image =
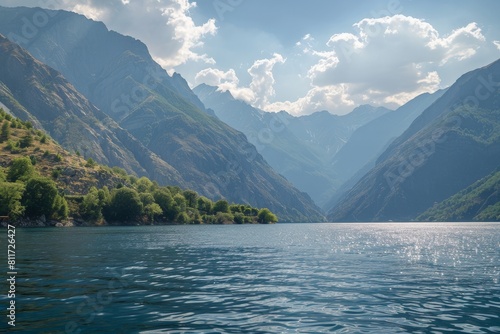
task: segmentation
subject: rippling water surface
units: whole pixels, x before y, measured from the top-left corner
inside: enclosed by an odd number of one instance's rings
[[[30,229],[18,230],[16,235],[18,272],[17,291],[17,331],[27,333],[357,333],[500,333],[500,224],[337,224],[279,225],[265,226],[183,226],[107,228]],[[8,301],[3,293],[0,300],[3,309]],[[1,262],[5,263],[5,251],[1,251]],[[3,319],[0,329],[5,328],[7,322]]]

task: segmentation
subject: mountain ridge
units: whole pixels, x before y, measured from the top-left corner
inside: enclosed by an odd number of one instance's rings
[[[4,89],[0,89],[0,99],[7,105],[11,111],[22,119],[31,121],[37,126],[45,130],[59,142],[73,151],[79,151],[86,156],[105,163],[122,167],[129,171],[142,175],[149,174],[136,159],[134,154],[126,146],[135,146],[135,152],[142,152],[141,156],[149,167],[149,172],[156,171],[156,175],[159,180],[176,184],[181,183],[172,167],[158,159],[144,147],[132,138],[115,123],[92,105],[58,72],[36,60],[16,44],[10,42],[4,36],[0,34],[0,80]],[[85,140],[79,140],[75,138],[85,138]]]
[[[203,84],[197,86],[193,90],[207,107],[213,110],[218,117],[229,125],[243,132],[249,140],[265,158],[273,168],[283,175],[302,191],[308,193],[319,206],[330,198],[332,192],[342,183],[336,177],[336,171],[331,168],[330,161],[349,138],[351,133],[361,126],[374,119],[389,112],[387,109],[374,107],[367,105],[356,107],[351,114],[340,116],[331,114],[327,111],[320,111],[311,115],[295,117],[284,111],[273,113],[267,112],[257,109],[242,101],[235,99],[229,91],[221,91],[216,87]]]
[[[498,89],[490,91],[487,98],[480,99],[476,95],[485,78],[498,85],[500,81],[500,59],[491,64],[463,75],[437,100],[419,116],[405,132],[381,155],[374,168],[359,181],[336,207],[327,215],[331,221],[381,221],[385,220],[406,221],[415,219],[435,203],[446,199],[494,171],[500,164],[500,137],[498,133],[500,124],[500,93]],[[466,101],[473,101],[475,97],[477,104],[469,105]]]
[[[115,50],[108,39],[120,34],[108,31],[102,23],[97,23],[74,13],[58,11],[51,19],[51,24],[38,31],[37,38],[30,41],[28,47],[39,59],[46,60],[65,76],[74,79],[73,85],[87,94],[87,98],[105,114],[111,117],[128,135],[174,169],[180,176],[181,184],[213,199],[224,197],[233,202],[248,202],[254,206],[268,207],[285,221],[322,221],[324,216],[307,195],[296,190],[286,179],[274,172],[243,135],[210,115],[182,77],[178,74],[171,77],[150,57],[144,44],[132,38],[123,36],[118,39],[125,44],[118,43]],[[29,17],[36,9],[0,9],[0,32],[19,28],[17,21],[23,17]],[[97,56],[109,53],[108,58]],[[93,31],[92,38],[87,34]]]
[[[426,93],[420,95],[411,100],[392,112],[387,113],[358,128],[352,135],[349,140],[334,157],[332,162],[332,166],[343,179],[346,180],[335,194],[327,203],[324,207],[325,211],[329,212],[348,190],[365,174],[375,165],[378,158],[391,144],[391,142],[404,132],[409,126],[421,113],[441,96],[447,90],[440,90],[432,94]]]

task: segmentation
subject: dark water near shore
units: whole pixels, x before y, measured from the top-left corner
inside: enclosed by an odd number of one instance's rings
[[[40,229],[17,230],[17,314],[15,331],[27,333],[366,333],[500,333],[500,224],[336,224],[280,225],[260,226],[188,226]],[[0,331],[6,328],[7,286],[3,278],[0,302],[3,312]],[[6,230],[3,230],[1,258],[2,267],[6,269]]]

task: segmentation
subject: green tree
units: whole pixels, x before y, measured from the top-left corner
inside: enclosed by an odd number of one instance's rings
[[[28,133],[28,134],[23,137],[20,141],[20,146],[21,148],[25,148],[30,147],[33,143],[34,140],[32,135]]]
[[[236,212],[234,215],[234,222],[237,224],[242,224],[246,221],[243,219],[245,218],[243,214],[240,212]]]
[[[185,198],[187,203],[187,207],[193,208],[197,208],[197,203],[198,195],[195,191],[191,190],[185,190],[183,193],[184,198]]]
[[[2,125],[2,127],[0,131],[0,142],[3,142],[9,139],[10,135],[10,126],[9,121],[5,120]]]
[[[148,217],[151,223],[153,223],[155,218],[161,216],[163,213],[163,211],[160,206],[156,203],[150,203],[152,204],[148,204],[144,207],[144,211],[145,213]]]
[[[257,216],[258,218],[259,223],[263,224],[276,223],[278,220],[277,216],[272,213],[269,209],[265,208],[264,208],[259,211]]]
[[[36,165],[38,161],[36,156],[34,155],[30,155],[29,157],[32,164],[34,166]]]
[[[109,211],[107,211],[108,216],[106,218],[110,220],[119,221],[129,221],[137,219],[141,215],[143,210],[143,206],[141,201],[139,195],[136,190],[125,187],[114,190],[112,196],[111,201],[109,207]]]
[[[97,164],[92,158],[88,158],[86,162],[85,167],[92,168],[94,168]]]
[[[245,215],[246,216],[256,216],[258,213],[260,211],[255,208],[249,207],[251,206],[246,206],[246,207],[243,212]]]
[[[218,224],[224,224],[233,223],[234,221],[234,217],[232,214],[225,212],[217,212],[216,216],[216,220]]]
[[[182,224],[187,224],[191,222],[191,220],[189,216],[186,212],[180,212],[177,216],[175,220],[177,223]]]
[[[22,199],[22,203],[26,208],[26,214],[31,217],[37,217],[44,215],[47,217],[51,217],[53,212],[55,198],[58,194],[56,184],[50,179],[42,177],[36,177],[28,180],[26,184],[26,189]]]
[[[172,205],[173,201],[173,199],[168,189],[166,188],[163,188],[156,190],[153,192],[153,196],[155,201],[161,208],[164,214],[168,212]]]
[[[201,212],[205,214],[210,214],[212,210],[213,202],[209,199],[203,196],[202,196],[198,198],[197,203],[197,209]]]
[[[220,200],[216,202],[213,207],[213,213],[215,214],[219,212],[225,213],[229,213],[229,203],[225,200]]]
[[[96,187],[91,187],[88,193],[84,196],[82,201],[80,205],[80,214],[84,219],[93,220],[97,220],[102,218],[102,207],[101,202],[99,196],[99,192]]]
[[[172,196],[176,196],[175,195],[182,192],[180,188],[181,187],[175,186],[167,186],[167,188],[170,192]]]
[[[187,202],[183,195],[180,192],[173,197],[174,203],[178,206],[179,212],[185,212],[187,208]]]
[[[179,193],[174,196],[173,197],[171,202],[167,209],[163,211],[165,216],[169,221],[177,221],[177,218],[180,213],[185,212],[186,212],[186,201],[182,194]]]
[[[135,187],[139,193],[142,193],[149,192],[153,186],[153,182],[146,177],[142,176],[144,177],[139,178],[135,183]]]
[[[129,182],[131,185],[135,185],[135,183],[136,183],[138,179],[137,177],[133,175],[130,175],[128,176]]]
[[[144,207],[151,204],[155,203],[155,200],[152,194],[150,193],[140,193],[139,195],[142,203]]]
[[[21,201],[25,188],[24,184],[16,183],[0,182],[0,215],[5,216],[7,215],[13,219],[18,218],[22,216],[25,210],[24,206],[22,206]]]
[[[230,212],[234,214],[234,213],[238,213],[242,212],[241,210],[241,206],[237,204],[233,204],[228,208],[230,208]]]
[[[6,182],[7,178],[7,176],[6,172],[4,168],[0,167],[0,182]]]
[[[14,182],[18,180],[25,181],[31,177],[35,174],[35,170],[29,157],[23,157],[21,158],[15,158],[12,163],[7,174],[7,180],[10,182]]]
[[[69,213],[69,209],[68,204],[65,198],[59,195],[56,195],[53,205],[53,210],[52,217],[55,219],[65,219],[68,217]]]
[[[101,207],[103,207],[107,205],[111,202],[111,195],[109,190],[107,186],[102,187],[104,188],[98,190],[99,205],[100,203]]]

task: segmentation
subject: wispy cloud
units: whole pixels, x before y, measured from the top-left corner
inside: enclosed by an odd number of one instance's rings
[[[20,0],[16,1],[10,0],[1,0],[0,3],[11,6],[24,5],[33,7],[38,6],[54,9],[63,9],[80,13],[91,19],[102,21],[111,29],[136,38],[146,43],[155,60],[164,66],[167,70],[190,61],[204,62],[214,64],[215,60],[203,52],[204,39],[217,33],[215,19],[210,19],[199,24],[195,23],[189,11],[196,7],[196,3],[185,0],[109,0],[105,1],[93,0],[81,0],[76,2],[71,0]]]

